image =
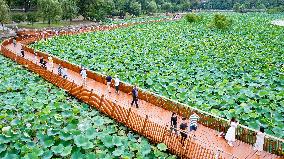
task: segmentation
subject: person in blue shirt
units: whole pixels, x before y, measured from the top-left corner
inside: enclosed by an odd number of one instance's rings
[[[138,89],[136,85],[135,85],[133,89],[132,90],[132,95],[133,99],[131,103],[131,105],[132,107],[135,101],[136,107],[137,108],[139,108],[138,103]]]

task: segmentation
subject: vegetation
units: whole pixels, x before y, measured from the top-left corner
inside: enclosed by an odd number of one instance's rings
[[[102,158],[140,158],[165,158],[172,159],[176,157],[165,153],[166,149],[166,144],[159,144],[156,146],[150,144],[147,139],[132,132],[122,125],[118,124],[113,120],[105,116],[94,109],[90,109],[88,105],[81,103],[69,96],[63,90],[59,89],[36,75],[22,68],[11,61],[6,59],[2,56],[0,56],[1,63],[0,68],[1,72],[0,91],[0,158],[8,158],[17,159],[22,158],[31,159],[44,158],[42,159],[57,158],[85,159]]]
[[[228,29],[232,24],[232,20],[228,18],[224,15],[220,14],[215,14],[214,17],[212,24],[213,26],[219,29],[223,29],[221,30]]]
[[[9,19],[9,8],[5,1],[4,0],[0,0],[0,13],[1,17],[0,15],[0,22],[2,26],[4,22],[5,24]]]
[[[196,22],[200,20],[200,17],[195,14],[191,13],[189,15],[188,13],[185,17],[186,20],[191,23]]]
[[[60,4],[58,0],[38,0],[38,8],[40,16],[44,19],[42,20],[47,20],[49,25],[50,24],[52,20],[57,21],[61,18],[62,14],[62,9]]]
[[[109,31],[97,32],[67,37],[58,37],[45,41],[41,41],[32,45],[37,50],[48,52],[77,64],[102,73],[111,70],[110,75],[118,74],[122,81],[137,84],[141,87],[178,101],[228,119],[235,115],[241,123],[252,128],[258,128],[260,124],[265,125],[267,133],[283,138],[284,122],[283,61],[283,36],[277,36],[284,32],[284,27],[275,27],[269,23],[274,19],[282,19],[284,15],[271,15],[263,13],[249,13],[245,14],[233,13],[227,13],[227,16],[234,20],[234,24],[230,29],[221,31],[207,27],[213,18],[211,14],[203,14],[203,22],[188,26],[188,22],[184,20],[172,22],[164,22],[152,24],[146,24]]]

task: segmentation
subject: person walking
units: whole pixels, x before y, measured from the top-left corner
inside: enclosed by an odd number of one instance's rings
[[[227,132],[225,136],[225,138],[228,142],[229,146],[233,147],[233,142],[235,141],[235,137],[236,129],[239,123],[237,122],[239,121],[235,121],[237,120],[233,117],[230,122],[230,127]]]
[[[13,44],[15,48],[17,44],[16,37],[13,38]]]
[[[134,88],[133,88],[131,93],[132,93],[133,100],[132,100],[131,105],[132,107],[135,101],[136,107],[137,108],[139,108],[138,103],[138,90],[136,85],[135,84]]]
[[[112,77],[111,76],[107,76],[106,78],[107,86],[107,90],[110,94],[111,92],[111,90],[110,89]]]
[[[62,76],[62,69],[63,69],[61,65],[62,64],[59,64],[58,71],[58,75],[61,76]]]
[[[190,118],[190,125],[189,129],[190,127],[189,131],[192,132],[193,130],[193,135],[195,138],[195,133],[197,129],[197,121],[199,120],[199,116],[195,113],[197,112],[192,112],[194,113],[190,116],[189,120]]]
[[[37,64],[38,60],[37,53],[35,51],[34,56],[34,63]]]
[[[172,113],[171,122],[171,129],[170,127],[172,133],[174,130],[176,135],[178,134],[177,131],[177,116],[175,112]]]
[[[115,85],[116,94],[119,94],[119,89],[120,81],[117,75],[115,75],[115,81],[114,79]]]
[[[260,126],[260,130],[256,133],[256,143],[254,145],[253,149],[258,151],[259,152],[263,151],[264,140],[265,138],[264,127],[262,126]]]
[[[188,126],[186,122],[186,118],[184,116],[182,119],[182,123],[180,125],[180,131],[181,139],[181,143],[184,147],[185,140],[187,139],[187,134],[186,130]]]
[[[48,58],[48,60],[50,68],[51,72],[52,71],[54,66],[53,59],[50,55]]]
[[[62,75],[64,79],[65,79],[69,78],[67,76],[67,68],[63,68],[62,71]]]
[[[83,66],[82,69],[80,73],[81,77],[82,75],[83,86],[86,86],[87,85],[86,81],[87,77],[87,73],[85,68]]]
[[[24,57],[25,55],[23,48],[21,48],[21,56]]]

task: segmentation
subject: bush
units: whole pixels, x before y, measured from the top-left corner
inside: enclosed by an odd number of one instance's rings
[[[189,15],[188,13],[185,17],[186,21],[190,23],[196,22],[200,20],[201,18],[195,14],[191,13]]]
[[[27,18],[25,13],[13,13],[12,16],[12,21],[19,23],[25,21],[26,19]]]
[[[219,29],[228,29],[232,24],[232,20],[227,18],[225,15],[219,14],[215,14],[214,17],[213,22],[213,26]]]

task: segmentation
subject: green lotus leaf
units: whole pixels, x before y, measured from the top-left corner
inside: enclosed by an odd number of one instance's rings
[[[48,159],[52,158],[53,154],[54,153],[50,150],[48,150],[44,152],[42,156],[43,159]]]
[[[72,140],[73,139],[72,134],[63,132],[60,132],[59,137],[60,139],[65,141]]]
[[[72,147],[73,146],[66,146],[68,147],[64,147],[64,148],[60,155],[64,157],[69,155],[70,153],[71,155]]]
[[[61,144],[57,145],[59,146],[52,146],[51,149],[54,154],[61,154],[63,152],[64,148],[65,147]]]
[[[167,146],[163,143],[161,143],[157,145],[157,148],[161,151],[166,151],[167,150]]]
[[[106,146],[108,148],[110,148],[114,146],[114,143],[112,141],[113,137],[109,135],[106,135],[106,136],[102,138],[102,141],[105,147]]]
[[[6,150],[7,146],[6,144],[0,144],[0,154]]]
[[[94,139],[97,135],[97,130],[95,128],[91,127],[92,128],[88,128],[86,131],[86,137],[89,139]]]
[[[123,144],[120,137],[115,135],[114,137],[113,135],[112,141],[114,144],[114,145],[118,146],[118,147],[123,145]]]
[[[89,139],[84,135],[78,135],[74,136],[74,143],[79,147],[83,147],[88,146]]]

